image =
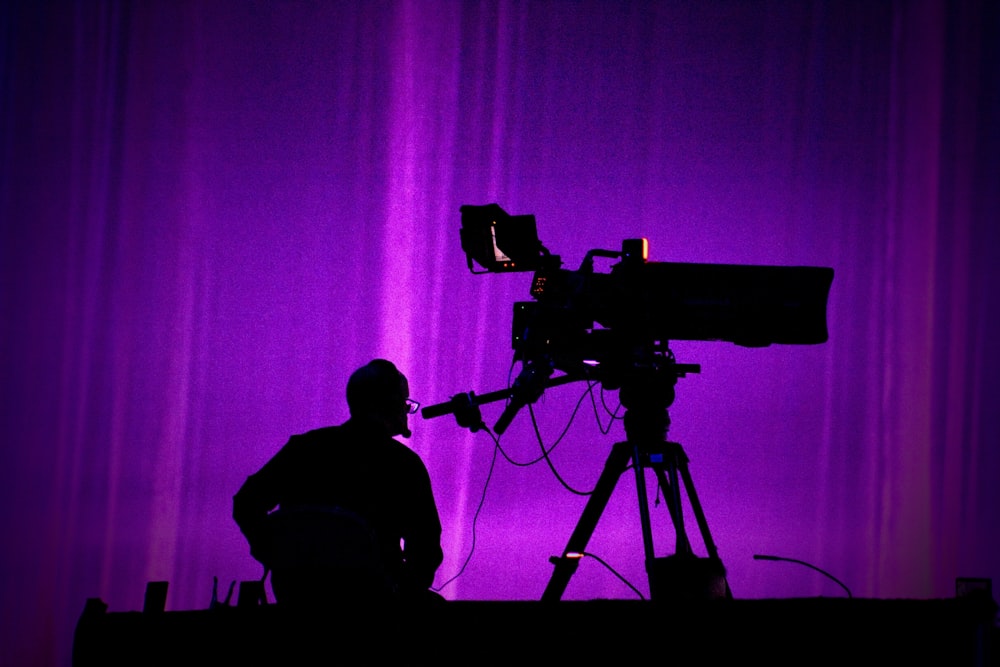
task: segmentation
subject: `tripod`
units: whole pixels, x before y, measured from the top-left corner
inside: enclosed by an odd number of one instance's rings
[[[680,444],[665,440],[669,424],[668,407],[673,403],[676,380],[686,372],[698,372],[698,366],[670,363],[665,367],[659,366],[645,369],[626,380],[620,389],[620,399],[626,410],[624,418],[627,439],[613,446],[603,470],[562,555],[550,559],[556,568],[542,596],[542,601],[556,601],[560,599],[579,564],[579,554],[583,553],[621,475],[629,466],[635,473],[645,560],[651,600],[690,601],[712,597],[732,597],[717,550],[712,538],[688,468],[688,459]],[[664,495],[676,538],[674,557],[659,558],[655,557],[645,472],[647,468],[653,470],[658,484]],[[684,515],[681,499],[680,481],[684,486],[708,555],[706,560],[695,556],[684,526]]]

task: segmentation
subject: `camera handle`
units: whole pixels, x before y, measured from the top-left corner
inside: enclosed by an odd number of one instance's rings
[[[425,420],[453,413],[459,426],[473,431],[488,430],[482,420],[478,406],[498,401],[510,399],[510,403],[495,426],[496,435],[502,434],[520,408],[537,400],[545,389],[576,381],[585,378],[568,374],[552,378],[547,375],[539,381],[537,392],[533,386],[529,396],[519,387],[508,388],[479,395],[472,391],[452,396],[450,400],[421,408],[421,415]]]

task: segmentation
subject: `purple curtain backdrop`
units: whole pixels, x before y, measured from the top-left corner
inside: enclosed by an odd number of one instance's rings
[[[231,517],[231,496],[292,434],[346,419],[343,390],[350,371],[377,355],[396,360],[425,406],[460,392],[501,390],[511,378],[511,303],[528,299],[529,274],[470,275],[458,242],[459,205],[496,202],[512,213],[535,213],[542,242],[574,269],[590,248],[618,249],[623,238],[646,236],[656,261],[833,266],[828,344],[747,349],[721,343],[675,342],[677,360],[703,366],[678,384],[670,437],[682,443],[736,597],[837,596],[841,589],[809,569],[752,560],[756,552],[802,559],[831,571],[861,597],[950,597],[957,576],[1000,578],[1000,422],[998,406],[1000,311],[1000,13],[996,2],[413,2],[12,2],[1,8],[0,296],[2,566],[0,664],[66,664],[76,621],[87,597],[100,597],[115,611],[140,609],[146,581],[169,580],[168,609],[205,608],[213,585],[261,575]],[[538,599],[586,501],[563,487],[545,465],[515,466],[498,456],[488,436],[469,433],[447,418],[414,421],[410,445],[429,466],[445,530],[439,586],[466,567],[442,592],[449,599]],[[573,384],[550,389],[533,409],[546,446],[570,425],[552,460],[568,486],[589,491],[623,427],[608,416],[618,397]],[[625,475],[588,548],[646,590],[634,479]],[[585,561],[567,589],[566,599],[633,597],[633,593],[595,561]],[[512,459],[529,462],[541,451],[525,409],[500,441]],[[659,553],[672,552],[672,534],[663,505],[653,509]],[[491,425],[502,407],[483,408]]]

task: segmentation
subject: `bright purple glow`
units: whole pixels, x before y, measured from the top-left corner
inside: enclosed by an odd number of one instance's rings
[[[65,664],[73,627],[87,597],[101,597],[114,610],[140,609],[146,581],[168,579],[171,610],[207,607],[212,584],[261,576],[231,517],[231,496],[292,434],[346,419],[343,390],[350,372],[374,356],[390,357],[410,376],[411,395],[428,406],[460,392],[501,390],[509,381],[511,304],[528,298],[528,274],[470,276],[459,246],[459,205],[497,202],[512,214],[535,213],[542,242],[574,269],[590,248],[620,249],[621,239],[647,237],[653,261],[831,266],[836,272],[829,306],[830,342],[821,346],[753,349],[697,341],[673,344],[678,360],[703,367],[678,383],[670,437],[684,444],[700,498],[737,597],[838,596],[841,590],[809,570],[751,559],[756,552],[803,559],[831,571],[861,597],[949,597],[956,576],[1000,577],[1000,423],[997,408],[998,259],[997,9],[944,3],[849,5],[821,3],[475,3],[152,3],[73,10],[19,3],[0,9],[9,45],[0,51],[4,88],[0,190],[0,352],[5,394],[0,418],[4,553],[0,664]],[[451,599],[537,599],[586,502],[563,487],[543,463],[519,468],[498,457],[475,527],[475,553],[462,575],[441,592]],[[411,421],[411,445],[428,463],[444,527],[442,584],[463,567],[493,455],[490,439],[463,431],[449,418]],[[589,491],[623,429],[617,421],[602,435],[583,385],[550,389],[534,409],[545,444],[551,445],[583,403],[552,459],[568,485]],[[646,589],[634,477],[621,480],[588,548]],[[631,590],[586,558],[567,590],[566,598],[630,597]],[[529,462],[540,453],[526,409],[500,441],[510,458]],[[653,511],[659,552],[673,551],[663,505]],[[482,410],[491,425],[503,406]],[[600,423],[609,420],[595,391]]]

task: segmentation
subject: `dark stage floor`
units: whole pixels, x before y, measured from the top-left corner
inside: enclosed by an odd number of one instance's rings
[[[295,614],[276,605],[194,611],[109,613],[99,599],[90,600],[78,624],[74,647],[74,666],[107,665],[218,665],[370,663],[375,660],[391,660],[405,664],[496,664],[515,660],[621,664],[623,660],[677,664],[743,664],[751,660],[798,665],[840,663],[876,664],[997,665],[996,605],[990,599],[893,600],[808,598],[802,599],[722,600],[679,606],[655,602],[614,600],[543,602],[450,601],[428,606],[356,606],[314,614]]]

